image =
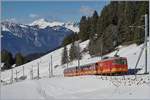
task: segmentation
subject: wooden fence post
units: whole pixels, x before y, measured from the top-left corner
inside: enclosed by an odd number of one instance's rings
[[[23,68],[23,77],[24,75],[24,66],[22,66]]]
[[[18,78],[17,75],[17,69],[16,71],[16,83],[18,79],[17,78]]]
[[[13,83],[13,69],[11,69],[11,83]]]
[[[37,63],[37,77],[39,80],[39,73],[40,75],[39,70],[39,63]]]

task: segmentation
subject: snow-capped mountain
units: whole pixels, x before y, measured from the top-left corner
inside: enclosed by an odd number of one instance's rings
[[[78,33],[79,31],[79,23],[69,22],[68,22],[64,24],[64,28],[65,27],[73,31]]]
[[[45,19],[40,19],[36,20],[30,24],[28,25],[31,26],[38,26],[38,27],[43,29],[44,28],[49,27],[47,26],[51,27],[58,26],[62,26],[75,32],[79,32],[79,24],[78,23],[70,22],[65,23],[63,22],[53,21],[51,22]]]
[[[39,19],[37,20],[36,20],[30,24],[28,25],[32,26],[36,26],[35,25],[39,26],[39,28],[46,28],[47,26],[51,27],[56,26],[61,26],[65,23],[59,22],[51,22],[51,23],[47,21],[49,20],[43,19]]]
[[[2,34],[1,35],[2,49],[5,49],[15,54],[18,52],[20,52],[25,55],[33,53],[37,53],[46,52],[49,50],[51,50],[60,46],[62,42],[63,39],[68,35],[73,34],[73,31],[63,26],[59,26],[57,23],[58,26],[47,26],[44,28],[40,28],[36,25],[33,26],[29,25],[19,24],[11,22],[5,21],[6,22],[2,22],[1,25]],[[42,24],[44,25],[46,22]],[[42,20],[41,21],[42,23]]]

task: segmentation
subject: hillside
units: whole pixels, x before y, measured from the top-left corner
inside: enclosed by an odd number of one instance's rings
[[[143,43],[144,39],[144,32],[143,28],[144,22],[144,16],[145,14],[149,15],[149,2],[147,1],[123,1],[125,2],[119,1],[110,1],[110,3],[104,7],[103,8],[100,12],[94,11],[92,16],[82,16],[80,21],[80,25],[79,27],[80,31],[78,35],[79,35],[79,39],[80,39],[83,41],[89,39],[90,41],[89,45],[89,49],[90,55],[101,55],[100,52],[102,46],[104,55],[107,52],[112,52],[116,46],[126,43],[131,43],[129,44],[135,43],[139,44]]]
[[[62,49],[64,48],[61,48],[41,57],[40,58],[25,64],[14,68],[14,77],[15,75],[15,70],[21,71],[19,72],[21,73],[17,75],[20,76],[22,75],[22,66],[24,66],[25,70],[25,74],[26,74],[28,79],[30,79],[30,72],[32,68],[33,67],[35,75],[33,76],[36,76],[37,66],[39,64],[41,70],[40,71],[40,75],[41,77],[48,76],[48,71],[49,65],[51,62],[51,57],[52,55],[52,60],[54,72],[54,75],[63,75],[63,70],[66,66],[66,63],[65,65],[61,65],[61,61]],[[133,69],[134,68],[140,52],[143,45],[143,44],[138,46],[135,44],[131,44],[133,45],[120,46],[120,51],[119,49],[118,55],[125,57],[127,57],[128,61],[128,65],[129,69]],[[85,53],[81,55],[83,56],[81,60],[80,59],[80,64],[82,65],[84,64],[96,62],[96,61],[101,60],[101,58],[100,56],[94,57],[91,58],[91,57],[88,52],[85,52]],[[11,70],[7,70],[2,72],[2,80],[8,80],[11,76]],[[137,68],[142,68],[144,71],[144,54],[143,52],[141,59]],[[89,40],[86,41],[81,43],[80,44],[81,51],[85,48],[86,48],[89,42]],[[78,65],[77,60],[72,61],[74,62],[70,62],[68,66],[71,67],[76,66]],[[112,57],[117,52],[115,51],[114,51],[108,54],[104,56],[107,56]],[[70,45],[67,46],[67,47],[69,51]],[[150,55],[148,54],[148,58],[149,58]],[[150,65],[149,62],[148,60],[148,65]]]
[[[67,77],[63,77],[63,71],[66,65],[61,65],[61,58],[62,48],[59,49],[54,51],[40,58],[18,67],[13,68],[13,74],[14,78],[16,78],[15,74],[16,70],[19,72],[17,75],[18,78],[22,76],[23,72],[22,71],[23,66],[24,66],[25,71],[24,75],[28,77],[26,81],[18,82],[16,83],[14,79],[15,84],[5,86],[5,85],[2,86],[2,98],[7,99],[12,98],[17,99],[21,98],[28,99],[35,99],[39,98],[43,99],[47,99],[54,98],[52,99],[66,98],[70,98],[68,99],[75,98],[85,98],[83,99],[90,98],[136,98],[138,97],[142,99],[149,98],[150,86],[150,78],[149,74],[147,75],[138,75],[136,80],[134,80],[134,75],[120,76],[91,76]],[[128,61],[128,65],[129,69],[134,69],[136,62],[143,44],[138,46],[135,44],[131,44],[133,45],[129,45],[119,46],[120,49],[118,53],[120,56],[127,57]],[[86,53],[83,54],[83,59],[79,61],[81,64],[85,64],[95,62],[101,59],[100,57],[95,57],[91,58],[87,51]],[[1,77],[2,81],[6,81],[3,84],[9,83],[11,78],[11,70],[8,70],[3,72]],[[39,62],[40,76],[43,79],[37,80],[30,80],[31,78],[31,74],[30,72],[33,66],[33,75],[36,79],[37,75],[37,65]],[[49,78],[48,79],[49,75],[48,72],[49,66],[51,59],[50,59],[52,54],[53,64],[53,76],[55,77]],[[143,53],[139,64],[137,68],[141,68],[141,70],[137,73],[143,73],[144,71],[144,53]],[[89,41],[88,39],[87,41],[80,43],[81,50],[83,50],[88,45]],[[148,42],[148,73],[150,70],[150,66],[149,68],[150,62],[150,46]],[[77,61],[72,61],[74,62],[69,63],[69,67],[75,66],[77,65]],[[27,89],[32,89],[33,94],[27,93],[24,97],[24,93],[29,90]],[[112,56],[117,52],[115,51],[114,51],[109,54],[105,55],[106,56]],[[67,48],[70,48],[70,45],[68,45]],[[74,84],[73,88],[72,84]],[[112,91],[116,91],[115,93]],[[17,80],[20,81],[22,80]]]

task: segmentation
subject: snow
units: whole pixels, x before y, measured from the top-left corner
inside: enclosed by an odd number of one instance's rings
[[[81,76],[77,77],[61,77],[45,78],[38,80],[19,82],[18,83],[2,87],[2,93],[1,95],[3,100],[14,99],[22,99],[22,98],[26,100],[33,99],[40,99],[44,100],[51,99],[97,99],[124,99],[122,98],[131,99],[148,99],[150,98],[149,94],[150,90],[150,83],[143,83],[139,80],[143,79],[143,76],[140,76],[134,81],[130,79],[132,79],[131,77],[133,76],[128,76],[124,79],[121,77],[117,76],[113,77],[109,77],[103,76],[102,77],[98,76]],[[146,82],[148,82],[148,76],[144,76],[146,80]]]
[[[21,27],[26,28],[28,27],[26,25],[20,24]]]
[[[79,27],[77,26],[75,26],[73,22],[69,22],[65,23],[64,22],[54,21],[50,22],[42,18],[37,20],[36,20],[30,24],[29,25],[29,26],[33,26],[37,25],[40,26],[38,27],[43,29],[47,27],[47,26],[51,27],[58,26],[62,26],[73,31],[74,32],[79,32]]]
[[[2,31],[11,31],[3,25],[2,26],[1,32]]]
[[[66,69],[66,63],[65,65],[61,65],[61,60],[62,48],[60,48],[40,58],[23,65],[18,67],[13,68],[13,76],[15,79],[15,75],[16,69],[18,72],[18,76],[16,77],[20,77],[23,75],[22,71],[24,66],[25,74],[27,78],[25,81],[19,80],[19,82],[13,82],[15,83],[9,85],[5,85],[6,83],[10,83],[11,75],[12,71],[11,70],[3,71],[1,77],[2,81],[3,81],[1,98],[4,99],[45,99],[99,99],[123,99],[121,98],[128,99],[150,99],[149,93],[150,91],[150,74],[144,75],[137,75],[136,80],[134,75],[120,76],[89,76],[67,77],[63,77],[63,71],[65,67]],[[129,45],[119,46],[120,49],[118,53],[120,56],[127,57],[129,69],[133,69],[135,66],[138,57],[142,47],[143,47],[143,44],[142,44],[138,46],[136,44],[133,44]],[[91,58],[87,51],[82,56],[82,60],[80,60],[80,64],[82,65],[84,64],[96,62],[96,61],[101,60],[101,57],[95,57]],[[30,72],[33,67],[33,77],[36,78],[37,76],[37,67],[39,63],[40,75],[42,79],[36,80],[30,80],[31,76]],[[51,59],[50,59],[52,55],[53,67],[53,73],[54,77],[50,78],[47,77],[49,76],[48,72]],[[142,68],[142,70],[138,72],[139,74],[144,72],[144,56],[144,51],[143,53],[140,62],[137,68]],[[89,41],[88,39],[87,41],[80,43],[80,47],[82,52],[88,45]],[[148,72],[150,72],[150,46],[148,42]],[[72,61],[74,62],[69,63],[69,67],[77,66],[78,65],[77,61]],[[108,54],[104,56],[112,56],[117,52],[116,50]],[[69,44],[67,47],[68,51],[70,47],[70,45]]]
[[[1,63],[1,69],[4,65],[4,63]]]
[[[71,25],[69,26],[70,25],[66,25],[65,27],[73,31],[78,33],[79,32],[79,28],[77,27],[75,27]]]
[[[65,23],[64,26],[69,29],[73,31],[78,33],[79,31],[79,27],[72,22],[67,22],[69,23]]]
[[[65,23],[59,22],[55,22],[57,21],[51,22],[51,23],[44,19],[39,19],[37,20],[36,20],[30,24],[28,25],[32,26],[37,25],[41,28],[46,28],[47,26],[51,27],[56,26],[61,26]]]

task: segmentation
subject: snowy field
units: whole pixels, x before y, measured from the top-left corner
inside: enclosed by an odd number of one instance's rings
[[[23,82],[20,82],[2,87],[2,92],[1,96],[2,100],[12,100],[10,99],[16,100],[29,99],[33,99],[35,100],[40,99],[44,100],[57,99],[120,99],[139,99],[141,100],[146,99],[150,100],[150,94],[149,96],[150,90],[150,80],[148,75],[146,76],[141,76],[137,76],[137,77],[136,81],[132,76],[124,76],[126,77],[118,76],[109,77],[107,76],[89,76],[69,77],[64,77],[44,78],[39,80],[35,80],[31,81],[27,80]]]
[[[137,76],[136,80],[134,75],[120,76],[89,76],[67,77],[63,77],[63,71],[66,66],[67,65],[61,65],[61,60],[62,48],[59,49],[54,51],[38,59],[23,65],[15,68],[13,68],[13,84],[9,84],[7,85],[5,84],[10,83],[12,76],[12,70],[3,71],[1,74],[2,83],[1,90],[1,99],[3,100],[7,100],[14,99],[12,100],[31,99],[66,99],[88,99],[86,98],[93,99],[142,99],[140,100],[146,99],[150,99],[150,74],[144,75],[137,75]],[[120,49],[118,53],[120,56],[127,57],[128,61],[128,65],[129,69],[134,69],[135,67],[136,62],[140,52],[143,45],[138,46],[135,44],[131,44],[133,45],[124,46],[120,46],[119,45]],[[83,58],[80,62],[81,66],[83,64],[92,63],[97,61],[101,59],[100,57],[95,57],[91,58],[87,51],[83,55],[82,53]],[[139,74],[144,72],[144,51],[141,58],[141,59],[137,68],[141,68],[142,69],[138,72]],[[48,78],[49,74],[49,67],[51,59],[50,59],[52,55],[53,67],[53,73],[54,77],[50,78]],[[37,67],[39,63],[40,75],[41,79],[37,80],[31,80],[31,72],[33,68],[33,78],[37,77]],[[23,67],[24,65],[24,74],[27,78],[23,81],[19,80],[19,82],[15,82],[16,74],[17,71],[17,78],[21,77],[23,74]],[[150,47],[148,42],[148,72],[150,72]],[[80,44],[81,50],[81,51],[85,48],[87,47],[89,40],[86,41]],[[72,67],[78,65],[77,61],[76,61],[69,63],[69,67]],[[107,56],[112,56],[117,52],[115,51],[111,53],[106,55]],[[67,46],[67,47],[69,51],[70,45]]]

